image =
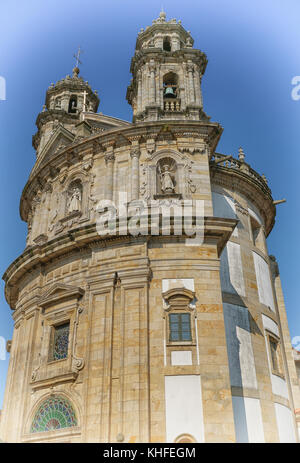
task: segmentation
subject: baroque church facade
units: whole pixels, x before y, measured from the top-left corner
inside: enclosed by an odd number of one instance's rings
[[[265,177],[260,175],[247,163],[242,148],[236,158],[215,151],[223,129],[219,123],[211,121],[204,110],[200,83],[207,64],[206,55],[195,47],[190,33],[175,18],[168,21],[162,11],[157,19],[138,34],[135,52],[131,62],[132,79],[127,91],[127,99],[133,109],[133,123],[97,113],[100,97],[79,75],[79,69],[47,88],[45,106],[37,118],[37,132],[33,138],[36,161],[22,194],[20,205],[21,218],[29,224],[25,250],[8,268],[4,275],[6,299],[13,312],[14,326],[13,338],[8,344],[10,359],[4,403],[0,425],[0,436],[4,442],[292,442],[298,441],[294,410],[300,408],[300,397],[277,262],[267,251],[266,239],[275,223],[276,205]],[[186,215],[190,228],[200,232],[195,240],[177,219]],[[138,220],[131,220],[151,203],[151,211]],[[165,210],[177,211],[167,224],[162,214]],[[111,203],[115,204],[118,216],[106,215]],[[189,214],[181,215],[183,204],[188,204]],[[126,215],[119,212],[126,207]]]

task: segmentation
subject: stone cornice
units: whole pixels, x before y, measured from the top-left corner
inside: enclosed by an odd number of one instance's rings
[[[169,22],[165,22],[155,23],[148,27],[142,32],[140,32],[137,38],[136,43],[136,49],[139,49],[142,43],[146,40],[148,40],[157,33],[161,32],[165,34],[166,32],[169,33],[174,31],[179,33],[180,37],[184,42],[190,36],[192,46],[194,41],[188,32],[184,29],[182,25],[178,23]]]
[[[74,298],[78,299],[82,297],[84,293],[84,291],[82,288],[74,286],[61,283],[56,283],[39,299],[38,304],[40,307],[45,308],[49,306],[54,305],[63,300]]]
[[[38,267],[42,264],[44,265],[73,251],[77,252],[88,247],[96,242],[106,247],[111,243],[124,243],[136,242],[136,237],[129,235],[119,235],[117,232],[115,235],[101,236],[97,233],[96,224],[92,224],[72,230],[72,232],[60,236],[46,243],[28,248],[10,265],[2,277],[5,282],[5,298],[13,310],[15,308],[18,298],[18,289],[20,281],[24,276]],[[211,217],[204,217],[204,243],[212,244],[217,246],[218,256],[221,253],[232,233],[238,221],[235,219],[226,219]],[[178,235],[161,236],[163,239],[178,240]],[[152,240],[152,236],[150,234],[140,238],[146,241]],[[183,233],[182,238],[191,238]],[[149,231],[151,227],[149,216]],[[160,238],[155,236],[154,239]],[[195,216],[193,220],[195,223]]]
[[[133,57],[131,61],[130,71],[134,76],[137,67],[150,61],[151,57],[155,59],[155,64],[167,62],[169,64],[173,62],[175,63],[182,62],[190,60],[194,63],[200,66],[200,71],[202,75],[204,74],[208,61],[205,53],[197,49],[187,48],[182,49],[171,52],[166,52],[159,48],[146,48],[137,52]]]
[[[268,236],[274,226],[276,213],[276,208],[273,203],[272,193],[263,178],[252,169],[250,171],[256,175],[250,175],[250,173],[239,169],[218,165],[211,162],[210,166],[211,172],[211,181],[212,185],[218,185],[222,187],[227,188],[233,191],[238,191],[249,198],[258,209],[263,217],[266,235]]]
[[[223,130],[219,123],[207,121],[164,121],[154,122],[145,122],[133,124],[129,126],[121,127],[95,134],[70,144],[56,153],[49,159],[40,165],[38,169],[33,168],[23,191],[20,203],[20,215],[23,220],[27,222],[27,216],[32,201],[38,192],[42,192],[47,181],[57,175],[62,167],[81,161],[82,155],[87,148],[92,148],[92,155],[103,150],[103,146],[112,145],[116,144],[118,137],[122,136],[128,139],[128,148],[130,149],[132,145],[130,141],[133,137],[145,140],[150,139],[156,139],[158,136],[163,137],[165,131],[167,136],[166,126],[173,134],[175,139],[187,137],[204,138],[209,145],[211,153],[213,152],[218,142]]]

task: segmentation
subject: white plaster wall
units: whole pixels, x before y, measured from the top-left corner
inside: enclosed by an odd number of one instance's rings
[[[235,427],[236,437],[236,442],[241,443],[265,443],[264,435],[262,417],[261,411],[260,400],[255,398],[241,397],[233,396],[232,398]]]
[[[286,398],[287,399],[289,399],[288,390],[286,382],[284,379],[276,375],[271,374],[272,391],[273,393]]]
[[[171,365],[192,365],[192,351],[171,351]]]
[[[203,412],[201,386],[201,379],[199,375],[180,375],[176,376],[165,376],[165,399],[166,421],[166,442],[172,443],[178,435],[185,433],[191,434],[195,438],[197,442],[204,442],[204,433]]]
[[[275,310],[274,301],[269,271],[269,267],[267,263],[260,255],[253,251],[252,253],[255,267],[256,277],[258,289],[259,301],[264,304],[270,307],[274,312]]]
[[[262,314],[262,318],[264,329],[266,329],[268,330],[277,336],[280,337],[279,334],[279,329],[277,324],[269,317]]]
[[[192,278],[190,279],[162,279],[162,292],[165,292],[173,288],[185,288],[191,291],[194,291],[194,279]]]
[[[257,382],[252,343],[251,336],[248,309],[240,306],[224,303],[223,305],[227,347],[228,358],[229,362],[230,375],[231,385],[234,386],[248,388],[257,388]]]
[[[221,265],[220,269],[221,285],[222,290],[229,293],[233,294],[237,294],[241,296],[245,296],[245,289],[242,266],[240,245],[232,242],[228,242],[221,255],[220,263]]]
[[[295,443],[296,441],[295,431],[294,427],[293,418],[291,410],[287,407],[281,404],[275,403],[275,407],[276,417],[280,443]]]
[[[212,196],[214,216],[217,217],[226,218],[230,218],[237,219],[235,205],[233,199],[228,196],[219,193],[213,192],[212,191]],[[238,231],[237,227],[236,227],[232,235],[237,237],[238,235]]]

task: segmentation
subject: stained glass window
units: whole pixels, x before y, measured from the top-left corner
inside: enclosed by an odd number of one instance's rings
[[[191,335],[191,331],[190,314],[186,313],[181,313],[177,314],[169,314],[170,341],[192,341]]]
[[[39,432],[52,431],[57,429],[66,428],[70,427],[77,426],[77,420],[75,412],[72,406],[68,400],[61,396],[51,396],[43,402],[36,413],[32,423],[30,432],[33,433]]]
[[[69,329],[70,325],[69,322],[54,327],[53,329],[51,343],[50,347],[49,360],[60,360],[68,357]]]

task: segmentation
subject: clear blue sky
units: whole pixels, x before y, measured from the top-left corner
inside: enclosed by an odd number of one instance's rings
[[[276,255],[280,266],[291,335],[300,335],[299,285],[299,183],[300,102],[291,99],[292,78],[300,74],[300,1],[293,0],[163,0],[163,6],[169,18],[181,19],[184,27],[191,32],[196,46],[208,55],[208,64],[202,87],[206,113],[225,128],[217,151],[236,156],[240,145],[244,148],[246,159],[256,171],[266,174],[275,199],[287,198],[287,203],[277,207],[276,225],[268,240],[269,253]],[[24,249],[27,226],[19,218],[19,199],[35,159],[30,137],[36,132],[35,120],[43,105],[47,86],[70,73],[74,64],[73,55],[80,44],[84,52],[82,56],[81,74],[99,93],[101,101],[99,110],[105,114],[131,120],[131,110],[125,98],[127,85],[130,81],[129,67],[139,29],[148,25],[159,15],[162,0],[80,0],[2,0],[0,7],[0,76],[5,77],[7,85],[7,101],[0,101],[0,153],[1,157],[0,190],[2,217],[0,232],[0,271],[2,275],[7,267]],[[0,295],[0,336],[10,340],[13,326],[10,309],[5,301],[1,282]],[[6,361],[0,360],[0,404],[1,408],[9,356]]]

